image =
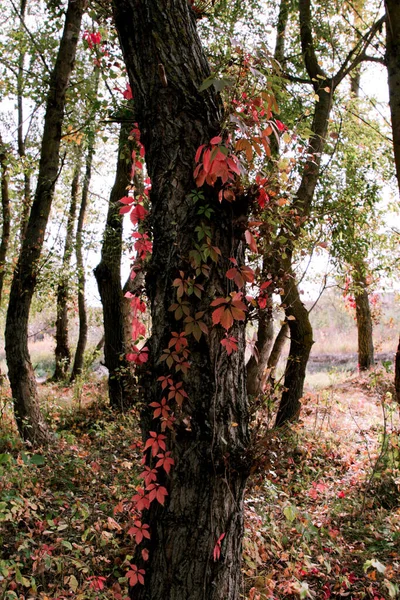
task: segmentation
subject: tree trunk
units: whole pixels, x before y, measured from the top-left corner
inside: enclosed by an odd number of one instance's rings
[[[18,62],[17,87],[17,109],[18,119],[17,140],[18,154],[22,160],[23,168],[24,188],[20,226],[20,233],[21,245],[26,234],[26,230],[28,221],[31,204],[31,183],[30,176],[25,163],[26,151],[26,144],[23,131],[24,127],[23,102],[25,71],[25,54],[24,45],[22,45],[22,49],[19,55]],[[24,30],[25,16],[27,0],[21,0],[20,7],[20,28],[21,34]]]
[[[79,153],[76,162],[71,187],[71,202],[67,220],[65,240],[60,279],[57,290],[57,304],[56,333],[55,338],[56,342],[55,355],[55,371],[52,379],[55,381],[60,381],[66,378],[69,368],[71,360],[71,354],[69,345],[68,318],[68,301],[69,295],[70,265],[73,249],[73,233],[76,214],[77,201],[81,166],[81,157]]]
[[[275,379],[275,371],[281,356],[285,343],[289,336],[289,327],[288,322],[285,321],[282,325],[276,337],[268,360],[267,367],[269,371],[269,378],[272,384]]]
[[[400,190],[400,3],[396,0],[385,0],[386,14],[386,61],[388,73],[389,101],[391,114],[393,138],[393,143],[396,171],[399,188]]]
[[[182,380],[189,397],[177,411],[173,435],[168,435],[168,447],[176,463],[165,484],[169,494],[165,506],[157,506],[154,501],[145,516],[151,532],[149,561],[143,562],[139,547],[135,553],[135,563],[146,571],[144,584],[132,587],[130,597],[140,600],[238,600],[240,593],[241,542],[243,531],[243,494],[248,471],[246,452],[249,440],[244,357],[245,341],[244,325],[238,322],[231,331],[238,341],[238,350],[229,357],[220,343],[224,335],[219,326],[211,328],[209,336],[197,342],[190,338],[190,368]],[[198,88],[210,72],[195,27],[195,19],[187,0],[172,0],[166,4],[164,0],[114,0],[116,24],[133,92],[138,121],[146,151],[146,161],[152,184],[150,196],[152,208],[151,220],[154,234],[152,259],[146,278],[147,294],[151,304],[152,334],[148,342],[149,358],[140,381],[145,402],[141,422],[145,434],[153,427],[147,407],[150,402],[162,400],[162,393],[158,377],[170,372],[159,359],[171,338],[171,332],[180,330],[180,324],[168,309],[177,298],[172,283],[181,271],[191,270],[186,259],[195,239],[196,209],[186,198],[195,185],[193,179],[194,156],[198,147],[220,132],[222,119],[221,101],[212,87],[199,94]],[[204,188],[207,203],[216,211],[211,224],[213,241],[220,249],[223,257],[216,263],[210,263],[210,277],[200,281],[205,289],[200,300],[190,299],[194,311],[209,311],[210,301],[217,296],[225,296],[231,285],[225,277],[230,255],[243,262],[244,245],[233,223],[246,212],[241,202],[218,203],[218,189]],[[213,549],[223,533],[222,552],[219,560],[213,561]]]
[[[374,365],[373,327],[368,294],[366,278],[363,265],[355,268],[354,277],[354,282],[356,286],[354,295],[356,307],[356,316],[358,336],[358,365],[360,370],[367,370]]]
[[[0,155],[1,177],[1,193],[2,215],[2,232],[0,248],[0,306],[2,299],[2,294],[6,269],[6,260],[10,237],[10,230],[11,218],[10,203],[8,183],[8,161],[5,147],[0,133]]]
[[[272,303],[270,300],[268,308],[258,310],[258,320],[257,341],[255,347],[257,354],[257,359],[253,354],[247,364],[247,393],[253,396],[258,396],[263,390],[263,385],[265,382],[265,370],[267,366],[269,356],[273,341],[274,329],[273,324]]]
[[[293,272],[288,267],[285,273],[288,273],[284,287],[283,305],[290,332],[290,349],[285,371],[284,387],[275,423],[276,427],[280,427],[286,423],[298,419],[301,407],[300,399],[303,395],[303,390],[307,364],[313,341],[313,334],[308,312],[301,300]]]
[[[400,404],[400,337],[395,358],[395,387],[396,399],[399,404]]]
[[[5,332],[7,361],[17,423],[21,435],[32,443],[46,443],[49,439],[49,432],[41,416],[34,372],[31,364],[27,343],[29,311],[36,282],[38,263],[43,245],[45,232],[58,173],[61,130],[63,120],[66,94],[73,66],[82,17],[86,4],[86,0],[69,0],[63,33],[55,65],[51,75],[45,117],[37,186],[25,236],[12,282]]]
[[[69,382],[73,382],[76,378],[82,372],[84,364],[84,357],[87,341],[88,326],[87,313],[85,299],[85,267],[83,257],[83,232],[87,206],[91,176],[93,159],[95,151],[95,130],[90,128],[88,136],[88,147],[87,151],[85,175],[83,183],[80,209],[77,223],[76,242],[75,248],[76,252],[76,262],[78,278],[78,302],[79,332],[73,365]],[[96,70],[96,76],[98,80],[98,70]]]
[[[110,196],[105,230],[102,247],[101,260],[94,271],[102,303],[105,341],[104,346],[105,365],[108,370],[108,389],[110,404],[115,409],[124,410],[132,405],[132,380],[129,363],[125,360],[125,354],[127,350],[124,326],[123,293],[121,283],[122,227],[122,216],[119,212],[121,205],[119,201],[126,193],[126,189],[129,182],[129,169],[130,165],[121,149],[128,143],[130,127],[121,125],[119,138],[117,166],[114,184]]]
[[[397,179],[400,191],[400,6],[397,0],[385,0],[386,16],[386,61],[388,72],[389,102],[391,114],[393,145]],[[398,402],[400,402],[400,339],[396,355],[395,362],[395,389]]]

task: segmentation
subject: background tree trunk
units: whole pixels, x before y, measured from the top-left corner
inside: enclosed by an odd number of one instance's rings
[[[356,307],[356,316],[358,336],[358,364],[360,370],[367,370],[374,365],[373,327],[372,318],[370,308],[365,271],[362,267],[357,267],[354,273],[354,281],[357,286],[354,295]]]
[[[265,379],[264,375],[273,341],[274,332],[272,306],[272,299],[269,297],[269,306],[264,309],[259,309],[258,314],[258,320],[257,341],[255,345],[257,356],[252,355],[247,364],[247,390],[249,395],[257,396],[262,392]]]
[[[70,0],[67,9],[64,28],[55,65],[51,75],[46,109],[37,186],[25,236],[12,282],[5,332],[7,361],[17,424],[21,435],[32,443],[46,443],[49,439],[49,432],[41,416],[34,372],[31,363],[27,344],[29,312],[36,281],[38,263],[43,245],[44,237],[55,186],[58,175],[60,143],[66,93],[74,62],[82,17],[86,4],[86,0]]]
[[[284,287],[283,305],[290,332],[290,349],[285,371],[284,388],[278,410],[275,425],[279,427],[290,421],[297,419],[301,408],[300,399],[303,395],[304,381],[308,360],[313,343],[313,334],[308,312],[301,300],[293,272],[288,267],[286,272],[288,273]]]
[[[245,457],[249,439],[244,357],[245,339],[244,325],[240,323],[231,330],[239,342],[239,350],[228,357],[220,342],[224,334],[219,327],[212,328],[209,337],[190,342],[190,368],[184,382],[189,398],[178,413],[173,435],[167,438],[176,465],[166,483],[169,494],[165,508],[151,505],[146,519],[151,528],[150,559],[143,564],[139,548],[135,557],[136,563],[146,570],[145,585],[132,588],[131,597],[137,600],[238,600],[240,587],[241,543],[243,528],[243,493],[248,469]],[[162,397],[157,377],[169,372],[159,358],[178,325],[169,309],[176,297],[172,284],[180,269],[189,269],[185,259],[195,240],[196,209],[186,200],[194,186],[193,177],[194,156],[198,147],[220,132],[222,113],[221,102],[212,87],[199,94],[198,88],[210,72],[195,29],[195,19],[186,0],[172,0],[167,4],[162,0],[114,0],[115,20],[133,91],[138,121],[146,151],[146,161],[152,184],[150,197],[152,206],[153,254],[146,280],[148,296],[151,304],[152,334],[148,343],[150,354],[141,379],[145,405]],[[194,311],[209,310],[210,301],[216,296],[225,296],[231,284],[225,277],[230,255],[243,261],[243,242],[235,236],[234,220],[246,210],[238,200],[230,205],[218,203],[217,190],[212,188],[205,191],[207,203],[216,211],[212,222],[213,240],[226,258],[211,266],[210,277],[202,282],[204,289],[202,299],[193,304]],[[213,549],[221,533],[225,533],[220,561],[212,561]],[[144,432],[148,432],[152,420],[145,409],[141,421]]]
[[[67,221],[63,255],[60,278],[57,290],[57,304],[56,333],[55,338],[56,342],[55,355],[55,370],[52,380],[57,381],[65,379],[68,372],[71,360],[71,355],[68,336],[68,306],[70,279],[70,266],[73,249],[73,236],[76,213],[80,174],[81,168],[81,156],[79,152],[76,160],[71,187],[71,201]]]
[[[84,364],[84,357],[87,341],[88,326],[87,313],[85,299],[85,268],[83,256],[83,235],[86,212],[87,207],[93,160],[95,149],[95,131],[91,128],[88,135],[88,143],[85,173],[82,190],[81,202],[77,225],[75,248],[76,254],[76,263],[78,279],[78,303],[79,331],[77,345],[75,352],[74,360],[70,378],[70,382],[73,382],[76,378],[82,372]]]
[[[267,367],[269,371],[269,378],[271,383],[274,383],[275,379],[275,371],[281,356],[285,343],[289,336],[289,326],[286,320],[282,325],[276,337],[268,360]]]
[[[129,179],[131,149],[129,145],[128,138],[131,127],[127,125],[121,125],[119,138],[117,166],[114,184],[110,196],[105,230],[102,247],[101,260],[94,271],[102,303],[105,340],[104,345],[105,366],[108,370],[108,389],[110,404],[115,409],[123,410],[132,405],[132,391],[133,383],[129,364],[124,357],[127,350],[124,326],[124,313],[123,306],[124,300],[121,279],[122,231],[122,216],[119,212],[121,205],[118,201],[125,195]],[[125,147],[128,151],[124,152]]]
[[[31,205],[31,179],[25,163],[26,151],[26,144],[24,136],[24,125],[23,102],[25,74],[25,50],[23,44],[22,49],[19,55],[18,62],[17,87],[17,111],[18,121],[17,140],[18,154],[22,160],[23,168],[24,188],[20,226],[20,232],[21,246],[25,236]],[[21,0],[20,7],[20,32],[24,33],[24,25],[27,0]]]

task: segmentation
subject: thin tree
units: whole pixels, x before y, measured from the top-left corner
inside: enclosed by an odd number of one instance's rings
[[[22,437],[32,443],[46,443],[49,439],[49,432],[40,412],[35,377],[28,350],[28,324],[30,307],[36,283],[38,264],[43,244],[55,186],[59,172],[59,160],[61,133],[64,113],[66,94],[74,63],[82,16],[86,6],[86,0],[70,0],[67,8],[64,28],[56,61],[51,74],[46,108],[36,191],[29,218],[26,233],[12,281],[5,333],[7,362],[17,424]]]
[[[125,409],[132,404],[132,380],[129,364],[124,357],[127,351],[124,323],[124,300],[121,281],[122,233],[123,233],[122,216],[119,210],[121,206],[119,200],[126,195],[129,182],[130,160],[130,151],[128,138],[131,126],[122,123],[120,129],[117,165],[114,184],[111,191],[101,254],[101,260],[94,271],[102,303],[105,340],[104,347],[105,366],[108,370],[108,390],[111,407],[121,410]]]
[[[67,218],[66,231],[61,269],[60,278],[57,288],[57,302],[56,331],[55,338],[56,342],[55,355],[55,370],[52,380],[59,381],[65,379],[68,372],[71,360],[71,353],[69,344],[68,317],[69,284],[70,278],[70,267],[71,259],[74,247],[74,227],[75,223],[79,189],[79,183],[81,171],[81,153],[79,150],[76,158],[71,186],[71,200]]]
[[[383,23],[383,17],[375,22],[348,53],[334,75],[329,76],[320,65],[315,48],[311,14],[311,0],[299,0],[300,35],[303,60],[309,79],[317,98],[311,128],[312,134],[309,139],[301,181],[293,202],[293,206],[301,220],[306,221],[310,215],[316,187],[320,174],[320,169],[332,106],[335,91],[344,78],[350,73],[364,60],[373,60],[367,54],[367,50]],[[290,329],[290,350],[285,372],[284,388],[275,424],[279,426],[298,417],[301,408],[300,399],[303,394],[306,367],[313,342],[312,329],[307,310],[301,300],[292,266],[292,260],[295,244],[302,231],[302,227],[297,227],[294,222],[291,226],[283,228],[281,233],[287,241],[283,249],[278,243],[273,256],[275,263],[274,273],[283,273],[282,284],[283,291],[282,302]]]

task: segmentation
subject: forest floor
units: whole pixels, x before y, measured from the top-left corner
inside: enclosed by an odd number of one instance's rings
[[[331,375],[330,383],[321,388],[309,388],[304,399],[301,421],[288,431],[266,430],[267,410],[257,413],[257,464],[249,482],[246,500],[242,598],[248,600],[312,598],[319,600],[339,598],[383,600],[400,597],[400,432],[398,408],[391,399],[389,375],[380,370],[366,375]],[[140,442],[135,413],[116,416],[104,405],[104,382],[72,388],[62,388],[47,384],[40,386],[43,409],[57,434],[57,446],[49,451],[30,452],[21,446],[11,421],[8,394],[3,391],[0,432],[0,600],[22,599],[61,600],[69,598],[121,600],[126,597],[126,572],[134,544],[127,533],[128,525],[126,513],[115,510],[122,500],[130,498],[139,482]]]

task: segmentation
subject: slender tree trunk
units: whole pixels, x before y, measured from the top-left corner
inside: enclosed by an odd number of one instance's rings
[[[354,295],[356,307],[356,317],[358,336],[358,364],[360,370],[367,370],[374,365],[373,327],[372,319],[369,301],[368,288],[366,278],[364,264],[357,264],[355,268],[353,276],[355,285],[355,291]]]
[[[282,325],[275,339],[268,361],[267,366],[269,373],[269,378],[272,384],[275,379],[275,371],[281,356],[285,343],[289,336],[289,327],[288,322],[285,321]]]
[[[40,413],[35,377],[29,354],[27,341],[29,312],[36,282],[38,263],[43,245],[45,232],[56,182],[58,176],[60,143],[66,93],[74,61],[82,17],[86,4],[86,0],[71,0],[68,5],[63,33],[55,65],[51,75],[46,109],[37,186],[25,236],[12,282],[5,332],[7,361],[17,423],[21,435],[32,443],[46,443],[49,439],[49,433]]]
[[[21,245],[26,234],[26,232],[31,204],[31,181],[27,165],[24,163],[26,155],[26,144],[23,131],[24,125],[23,102],[25,74],[24,76],[25,50],[22,50],[19,55],[18,62],[17,89],[17,110],[18,118],[17,141],[18,153],[23,163],[24,171],[23,175],[24,181],[24,188],[20,226],[20,233]],[[27,0],[21,0],[20,7],[20,31],[23,32]]]
[[[165,506],[157,506],[154,501],[145,516],[151,532],[149,561],[143,562],[139,547],[135,554],[135,563],[146,571],[144,584],[131,588],[131,598],[142,600],[239,600],[240,585],[241,545],[243,529],[243,495],[247,472],[248,421],[244,357],[245,339],[244,325],[239,323],[231,331],[238,340],[238,351],[228,357],[220,342],[224,335],[218,326],[210,329],[210,336],[190,341],[190,368],[182,380],[189,397],[178,412],[173,435],[168,435],[168,446],[176,463],[165,484],[169,494]],[[141,379],[145,406],[162,398],[161,386],[157,378],[170,372],[159,359],[171,338],[171,332],[181,329],[169,307],[177,299],[172,283],[181,270],[188,271],[189,265],[185,260],[195,238],[196,209],[187,202],[187,196],[193,188],[193,161],[197,148],[221,131],[222,104],[212,87],[199,94],[198,87],[210,73],[195,27],[195,20],[187,0],[172,0],[166,4],[163,0],[114,0],[116,24],[135,99],[135,109],[146,152],[146,161],[152,184],[150,198],[152,207],[153,253],[146,279],[147,293],[151,304],[152,334],[147,344],[150,351]],[[240,202],[219,204],[216,188],[205,189],[206,201],[216,211],[212,223],[212,237],[224,257],[235,256],[241,263],[243,259],[243,242],[235,236],[234,222],[245,210]],[[211,264],[210,276],[202,281],[204,291],[200,300],[192,301],[194,312],[208,310],[212,297],[226,295],[228,259],[222,259],[216,264]],[[141,422],[144,433],[156,426],[145,407]],[[224,533],[220,560],[213,561],[213,548]]]
[[[284,388],[279,406],[275,424],[278,428],[289,421],[293,421],[298,418],[301,407],[300,399],[303,395],[304,382],[307,364],[313,342],[313,334],[308,312],[301,300],[293,272],[287,268],[286,273],[288,274],[284,286],[283,304],[290,332],[290,349],[285,371]]]
[[[104,347],[105,365],[108,370],[108,389],[110,404],[115,409],[123,410],[132,405],[132,378],[129,364],[124,357],[127,350],[124,326],[123,293],[121,283],[122,228],[122,216],[119,212],[121,205],[119,201],[126,193],[126,189],[129,182],[129,172],[130,162],[126,160],[126,154],[121,150],[127,145],[130,127],[121,125],[119,140],[117,166],[115,180],[110,197],[100,262],[94,271],[102,303],[105,340]]]
[[[78,375],[82,372],[84,364],[84,357],[87,341],[88,326],[87,313],[85,299],[85,267],[83,257],[83,233],[88,199],[92,168],[93,159],[95,151],[95,130],[91,129],[88,136],[88,144],[85,174],[82,190],[81,202],[77,225],[76,240],[76,261],[78,277],[78,305],[79,329],[78,340],[72,369],[70,378],[70,382],[74,381]]]
[[[258,310],[258,320],[257,341],[255,346],[257,354],[257,359],[253,354],[247,365],[247,393],[253,396],[257,396],[262,392],[265,381],[265,370],[267,366],[269,356],[273,341],[274,332],[272,308],[272,302],[270,298],[269,304],[268,308]]]
[[[70,265],[73,249],[73,236],[76,213],[80,174],[81,168],[81,157],[79,152],[76,162],[71,187],[71,201],[67,221],[63,255],[60,279],[57,290],[57,307],[56,330],[55,341],[56,339],[55,358],[55,371],[52,379],[55,381],[60,381],[66,378],[69,368],[71,360],[71,354],[69,344],[68,319],[68,305],[69,293]]]

